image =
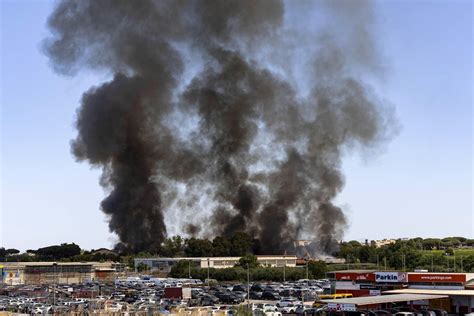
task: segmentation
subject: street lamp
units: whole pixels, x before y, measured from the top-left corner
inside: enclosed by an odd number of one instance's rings
[[[308,264],[309,260],[307,260],[306,263],[306,277],[308,283],[309,281],[309,277],[308,268]]]
[[[247,306],[248,310],[250,310],[249,305],[250,307],[249,294],[250,285],[249,278],[250,280],[249,267],[249,263],[247,263]]]
[[[56,304],[56,281],[57,267],[57,263],[53,263],[53,286],[54,284],[53,291],[53,311],[54,311]]]
[[[210,258],[208,258],[207,261],[207,280],[208,286],[209,288],[210,280]]]
[[[303,303],[304,306],[304,296],[305,294],[307,295],[309,291],[309,279],[308,266],[309,260],[310,259],[306,260],[306,292],[304,292],[304,293],[301,297],[301,300]]]

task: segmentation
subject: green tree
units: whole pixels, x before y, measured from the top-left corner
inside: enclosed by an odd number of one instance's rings
[[[160,254],[165,257],[171,257],[180,256],[184,255],[185,245],[185,241],[182,237],[178,235],[179,236],[174,236],[170,238],[165,239],[161,247]]]
[[[327,267],[326,263],[323,261],[309,261],[308,264],[308,270],[312,277],[312,278],[321,279],[326,277]]]
[[[347,262],[355,262],[360,261],[360,251],[362,247],[362,245],[358,242],[354,240],[352,241],[347,242],[343,242],[340,244],[340,248],[339,250],[336,254],[337,257],[343,258],[347,260]]]
[[[454,256],[454,252],[453,248],[447,248],[445,252],[446,254],[446,255],[450,256]]]
[[[470,255],[464,258],[463,259],[463,266],[465,271],[468,272],[474,272],[474,255]]]
[[[227,238],[218,236],[212,240],[213,254],[215,256],[229,256],[231,251],[232,246],[230,241]]]
[[[250,254],[252,253],[253,243],[253,238],[249,235],[245,233],[241,232],[236,232],[230,239],[231,246],[230,255],[235,256],[242,256],[246,254]]]
[[[458,240],[459,242],[463,243],[468,239],[464,237],[454,236],[456,237],[451,237]]]
[[[128,255],[130,256],[125,256],[125,255],[120,257],[120,261],[121,263],[126,265],[129,268],[133,268],[134,266],[134,256]]]
[[[148,266],[142,262],[138,264],[137,267],[137,271],[140,272],[146,271],[148,270]]]
[[[259,264],[257,260],[257,257],[254,255],[248,254],[250,255],[245,255],[241,257],[236,265],[237,266],[239,266],[245,268],[249,267],[250,268],[255,268],[259,266]]]
[[[11,248],[10,249],[6,249],[6,254],[9,255],[15,255],[20,253],[21,252],[17,249]]]
[[[359,258],[360,262],[365,263],[371,262],[375,262],[376,260],[376,249],[373,247],[368,246],[364,245],[365,246],[360,247],[359,252]]]
[[[81,254],[81,250],[79,246],[73,243],[70,244],[64,243],[60,245],[56,245],[40,248],[35,251],[40,260],[58,260],[73,257]]]
[[[186,246],[184,251],[187,256],[192,257],[209,257],[213,255],[213,251],[212,242],[206,239],[198,239],[193,237],[189,239],[188,239],[186,243]]]
[[[473,247],[474,245],[474,239],[466,239],[466,241],[464,242],[466,246]]]
[[[426,250],[439,249],[441,242],[441,240],[436,238],[427,238],[422,241],[423,248]]]
[[[442,244],[443,244],[447,247],[452,247],[456,248],[461,246],[462,242],[456,237],[447,237],[442,239]]]

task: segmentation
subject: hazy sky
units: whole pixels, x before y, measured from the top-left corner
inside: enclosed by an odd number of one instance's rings
[[[381,151],[371,155],[347,157],[344,162],[346,186],[336,202],[344,207],[351,223],[344,239],[378,239],[386,237],[445,236],[460,235],[472,238],[474,234],[472,170],[473,128],[472,96],[473,86],[473,6],[470,1],[380,1],[376,3],[377,23],[377,37],[388,68],[384,81],[378,86],[378,93],[395,105],[401,126],[400,134]],[[40,42],[48,33],[45,22],[54,5],[50,1],[19,1],[1,0],[1,33],[0,184],[0,246],[28,249],[64,242],[74,242],[85,248],[111,247],[117,238],[109,232],[105,216],[98,208],[104,193],[98,182],[100,171],[76,162],[70,153],[70,140],[75,137],[74,116],[82,93],[91,86],[106,80],[105,76],[84,73],[72,78],[58,76],[49,68],[47,59],[40,51]]]

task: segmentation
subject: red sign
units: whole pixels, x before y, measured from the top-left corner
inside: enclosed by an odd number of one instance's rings
[[[442,283],[466,283],[466,274],[458,274],[428,273],[408,273],[408,280],[410,283],[417,282],[421,282]]]
[[[373,273],[369,273],[343,272],[335,272],[335,277],[337,281],[375,281],[375,277]]]

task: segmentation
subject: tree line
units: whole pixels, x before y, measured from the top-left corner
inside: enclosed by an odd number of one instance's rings
[[[346,259],[348,264],[365,263],[375,265],[379,268],[412,270],[417,269],[427,269],[439,272],[454,271],[474,271],[474,249],[470,253],[467,248],[474,247],[474,239],[469,239],[462,237],[447,237],[442,239],[434,238],[414,238],[406,240],[397,239],[394,243],[378,247],[373,243],[361,243],[357,241],[340,242],[338,250],[331,255]],[[66,243],[39,248],[34,250],[30,249],[23,253],[13,248],[0,248],[0,262],[9,261],[102,261],[110,260],[124,262],[133,268],[133,258],[158,256],[165,257],[200,257],[223,256],[240,256],[259,253],[259,241],[244,233],[237,233],[230,237],[218,236],[212,239],[186,238],[175,236],[166,239],[156,253],[123,253],[110,251],[84,250],[74,243]],[[464,255],[454,255],[458,251],[463,251]],[[467,251],[461,249],[466,247]]]
[[[28,262],[35,261],[103,261],[108,260],[126,262],[128,263],[133,262],[133,257],[150,257],[154,256],[169,257],[190,257],[233,256],[241,256],[258,252],[258,242],[249,235],[245,233],[238,232],[229,237],[223,237],[219,236],[212,239],[202,239],[193,237],[189,238],[183,238],[180,236],[174,236],[166,239],[156,253],[143,252],[137,253],[114,251],[83,250],[76,243],[63,243],[59,245],[53,245],[36,249],[37,250],[29,249],[22,253],[17,249],[11,248],[10,249],[0,248],[0,262],[11,261],[24,261]]]
[[[474,271],[474,249],[466,255],[461,255],[455,256],[455,251],[460,251],[461,247],[473,247],[472,239],[468,239],[461,237],[448,237],[441,239],[429,238],[425,239],[421,238],[416,238],[405,240],[398,239],[393,243],[377,247],[371,243],[362,244],[357,241],[341,242],[339,250],[334,254],[338,257],[343,258],[349,263],[370,263],[378,265],[379,268],[402,269],[408,270],[421,269],[433,270],[437,272],[458,271],[463,271],[467,272]]]
[[[8,261],[12,262],[25,261],[23,262],[42,261],[73,261],[77,262],[84,261],[104,261],[108,260],[117,261],[120,256],[112,252],[100,253],[102,252],[97,252],[93,249],[89,251],[83,250],[77,245],[74,243],[63,243],[59,245],[55,245],[39,248],[35,250],[29,249],[22,253],[19,250],[11,248],[11,249],[0,248],[0,262]]]

